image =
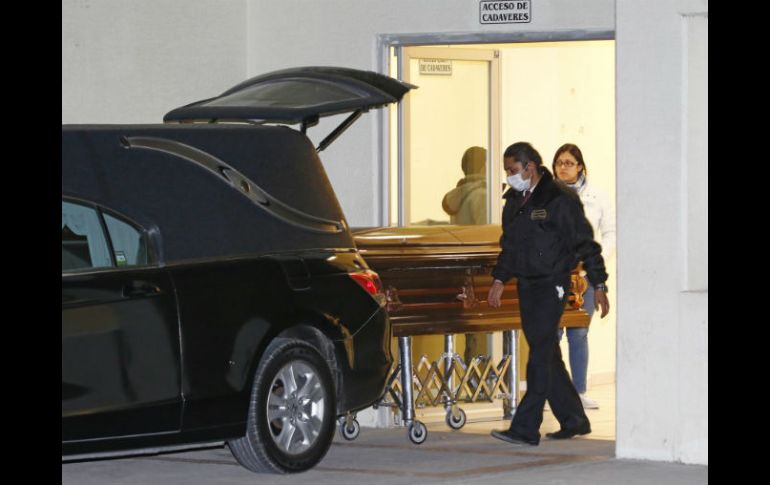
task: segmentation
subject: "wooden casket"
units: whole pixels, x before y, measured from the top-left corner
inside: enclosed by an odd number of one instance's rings
[[[465,412],[459,407],[459,402],[491,401],[494,396],[503,396],[503,417],[509,419],[515,411],[518,395],[519,346],[517,332],[522,326],[515,278],[505,286],[501,308],[493,308],[485,301],[492,282],[491,272],[499,254],[500,225],[435,225],[360,229],[353,231],[355,243],[370,268],[378,273],[386,293],[389,314],[394,336],[398,338],[399,363],[389,376],[387,392],[393,403],[384,399],[382,404],[397,407],[401,412],[401,419],[408,429],[408,437],[415,445],[425,442],[428,428],[415,417],[415,405],[445,405],[446,421],[452,429],[460,429],[466,422]],[[486,333],[503,331],[503,357],[499,364],[478,356],[464,361],[453,349],[453,335]],[[588,326],[588,314],[581,309],[586,283],[575,270],[572,276],[572,283],[560,325],[569,327]],[[422,356],[416,364],[412,364],[412,336],[444,335],[444,351],[435,361]]]
[[[486,299],[492,280],[490,274],[499,254],[500,225],[435,225],[428,226],[392,227],[354,230],[354,236],[357,247],[371,269],[378,273],[385,289],[394,336],[488,332],[522,328],[515,279],[506,285],[500,309],[487,305]],[[587,326],[589,322],[588,316],[581,308],[586,285],[575,270],[561,325],[567,327]]]

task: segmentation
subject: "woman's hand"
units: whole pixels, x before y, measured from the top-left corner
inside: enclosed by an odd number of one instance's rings
[[[609,303],[608,298],[606,292],[602,290],[596,289],[594,293],[594,305],[596,310],[599,310],[601,307],[601,313],[600,318],[604,318],[608,314],[609,310]]]

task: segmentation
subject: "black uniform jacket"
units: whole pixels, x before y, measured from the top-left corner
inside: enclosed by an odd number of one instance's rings
[[[535,278],[569,274],[582,260],[589,282],[593,285],[605,282],[607,277],[600,245],[594,241],[592,228],[585,216],[582,204],[575,192],[560,181],[556,181],[546,168],[539,167],[542,176],[526,204],[521,208],[522,193],[509,188],[503,196],[505,200],[502,219],[503,233],[500,240],[501,252],[492,274],[494,278],[506,282],[513,277]]]

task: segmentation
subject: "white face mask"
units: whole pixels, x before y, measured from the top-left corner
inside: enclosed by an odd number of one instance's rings
[[[521,192],[525,191],[525,190],[529,189],[531,180],[529,179],[524,180],[521,175],[521,173],[517,173],[517,174],[507,177],[507,181],[510,186],[515,190]]]

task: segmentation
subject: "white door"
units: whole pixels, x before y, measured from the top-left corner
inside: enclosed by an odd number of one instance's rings
[[[398,58],[401,80],[420,86],[403,99],[398,125],[399,147],[391,170],[392,198],[391,222],[400,225],[431,224],[472,224],[500,222],[501,170],[489,170],[498,167],[500,158],[499,57],[497,50],[436,47],[403,47]]]

